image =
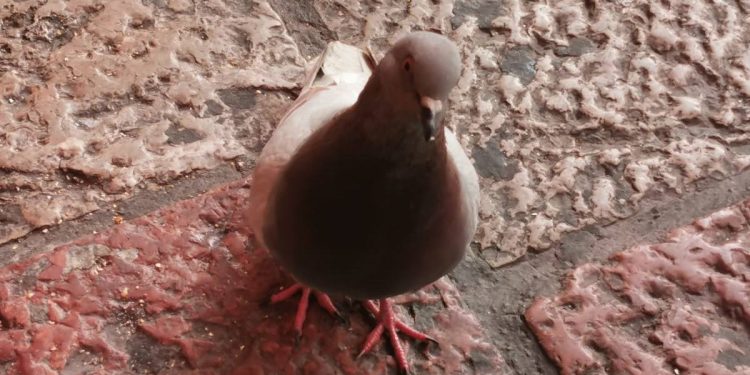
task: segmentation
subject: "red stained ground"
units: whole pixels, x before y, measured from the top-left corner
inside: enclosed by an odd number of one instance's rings
[[[339,322],[313,303],[300,342],[295,344],[292,325],[297,298],[277,305],[268,305],[269,295],[291,282],[263,249],[254,249],[250,238],[242,232],[238,213],[248,192],[248,183],[237,182],[139,219],[114,226],[110,230],[66,244],[53,251],[0,270],[0,373],[32,375],[63,374],[378,374],[396,373],[389,347],[383,344],[361,360],[354,359],[373,322],[358,305],[336,300],[349,320],[345,323]],[[444,374],[499,374],[503,359],[484,339],[482,328],[472,314],[461,307],[459,294],[449,281],[443,280],[422,291],[399,299],[404,303],[401,316],[438,339],[440,346],[409,343],[409,357],[417,373]]]
[[[691,374],[712,375],[750,375],[750,235],[750,199],[742,204],[719,211],[686,227],[674,230],[665,243],[638,246],[614,255],[607,264],[590,263],[580,266],[570,274],[564,289],[555,297],[537,299],[526,312],[525,317],[547,353],[560,367],[562,374],[597,374],[601,373],[659,375]]]

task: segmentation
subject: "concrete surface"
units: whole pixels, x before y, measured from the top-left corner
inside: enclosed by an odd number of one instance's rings
[[[557,373],[521,317],[534,300],[559,294],[569,273],[586,264],[606,264],[608,256],[636,245],[667,241],[667,232],[750,197],[748,130],[750,119],[750,11],[749,1],[586,1],[528,2],[505,0],[355,2],[350,0],[287,1],[163,0],[106,2],[97,0],[0,1],[0,266],[9,278],[38,261],[69,250],[68,242],[91,243],[102,234],[139,226],[144,214],[163,215],[187,204],[180,200],[203,197],[207,189],[246,177],[259,150],[298,91],[304,69],[331,39],[342,40],[381,53],[404,32],[415,29],[437,29],[455,39],[463,53],[465,69],[453,97],[449,124],[456,129],[480,172],[483,192],[482,224],[472,253],[451,275],[467,315],[482,323],[477,337],[502,358],[505,374]],[[108,329],[127,328],[161,357],[201,373],[202,365],[191,361],[182,336],[163,337],[157,330],[113,318],[110,310],[85,317]],[[25,342],[36,334],[56,335],[56,331],[29,317],[30,326],[17,327],[17,307],[2,313],[0,333]],[[120,370],[159,372],[163,364],[133,366],[149,355],[119,345]],[[38,287],[39,304],[49,299],[48,281],[28,277],[27,284],[5,292],[16,297]],[[50,356],[47,348],[21,357],[30,365],[59,366],[61,355]],[[469,355],[460,361],[463,371],[483,372],[482,361]],[[101,350],[79,355],[69,366],[101,360]],[[194,328],[192,320],[175,306],[178,326]],[[175,320],[160,321],[156,311],[144,311],[152,328]],[[15,368],[19,359],[0,353],[0,367]],[[441,314],[415,302],[413,316]],[[364,313],[354,308],[351,326],[362,328]],[[388,357],[382,349],[362,370]],[[361,333],[355,330],[341,340],[356,342]],[[80,349],[80,338],[68,342],[71,353]],[[320,323],[338,332],[333,323],[320,315]],[[747,338],[747,323],[738,333],[740,341]],[[342,364],[325,356],[321,363]],[[545,348],[553,358],[559,358],[548,344]],[[669,370],[666,356],[656,357]]]

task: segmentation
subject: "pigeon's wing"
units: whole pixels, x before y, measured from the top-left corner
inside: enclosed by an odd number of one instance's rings
[[[257,162],[252,181],[249,206],[244,218],[250,226],[261,245],[265,246],[262,236],[262,231],[267,201],[274,190],[278,177],[294,154],[309,138],[313,133],[325,126],[339,113],[353,105],[374,69],[374,60],[370,54],[355,47],[338,42],[331,42],[308,74],[306,84],[300,95],[278,125],[271,138],[265,146]]]
[[[475,232],[478,224],[478,214],[480,199],[480,189],[477,172],[455,135],[450,129],[446,127],[445,132],[446,143],[448,154],[458,174],[461,191],[464,210],[465,234],[469,237],[465,240],[468,243]]]

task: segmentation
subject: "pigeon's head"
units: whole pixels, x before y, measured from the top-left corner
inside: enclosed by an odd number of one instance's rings
[[[437,33],[420,31],[411,33],[399,40],[389,51],[380,63],[378,68],[378,72],[390,98],[405,110],[416,114],[423,128],[426,139],[431,140],[435,137],[440,121],[441,112],[450,92],[457,85],[461,71],[461,60],[457,46],[448,38]]]

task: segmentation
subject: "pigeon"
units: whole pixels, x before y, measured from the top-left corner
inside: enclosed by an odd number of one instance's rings
[[[461,260],[475,233],[478,219],[479,187],[476,171],[454,134],[444,123],[449,94],[459,81],[462,63],[457,46],[444,35],[418,30],[399,39],[377,64],[370,52],[339,42],[330,42],[314,67],[300,95],[282,119],[260,154],[252,178],[247,220],[257,242],[270,253],[297,283],[273,296],[272,303],[284,300],[299,292],[303,293],[293,324],[300,337],[311,293],[331,314],[339,314],[329,295],[361,300],[379,323],[365,341],[360,355],[369,351],[385,332],[389,337],[399,368],[408,373],[409,365],[396,332],[421,340],[429,340],[429,336],[408,326],[394,315],[391,297],[423,288],[451,271]]]

